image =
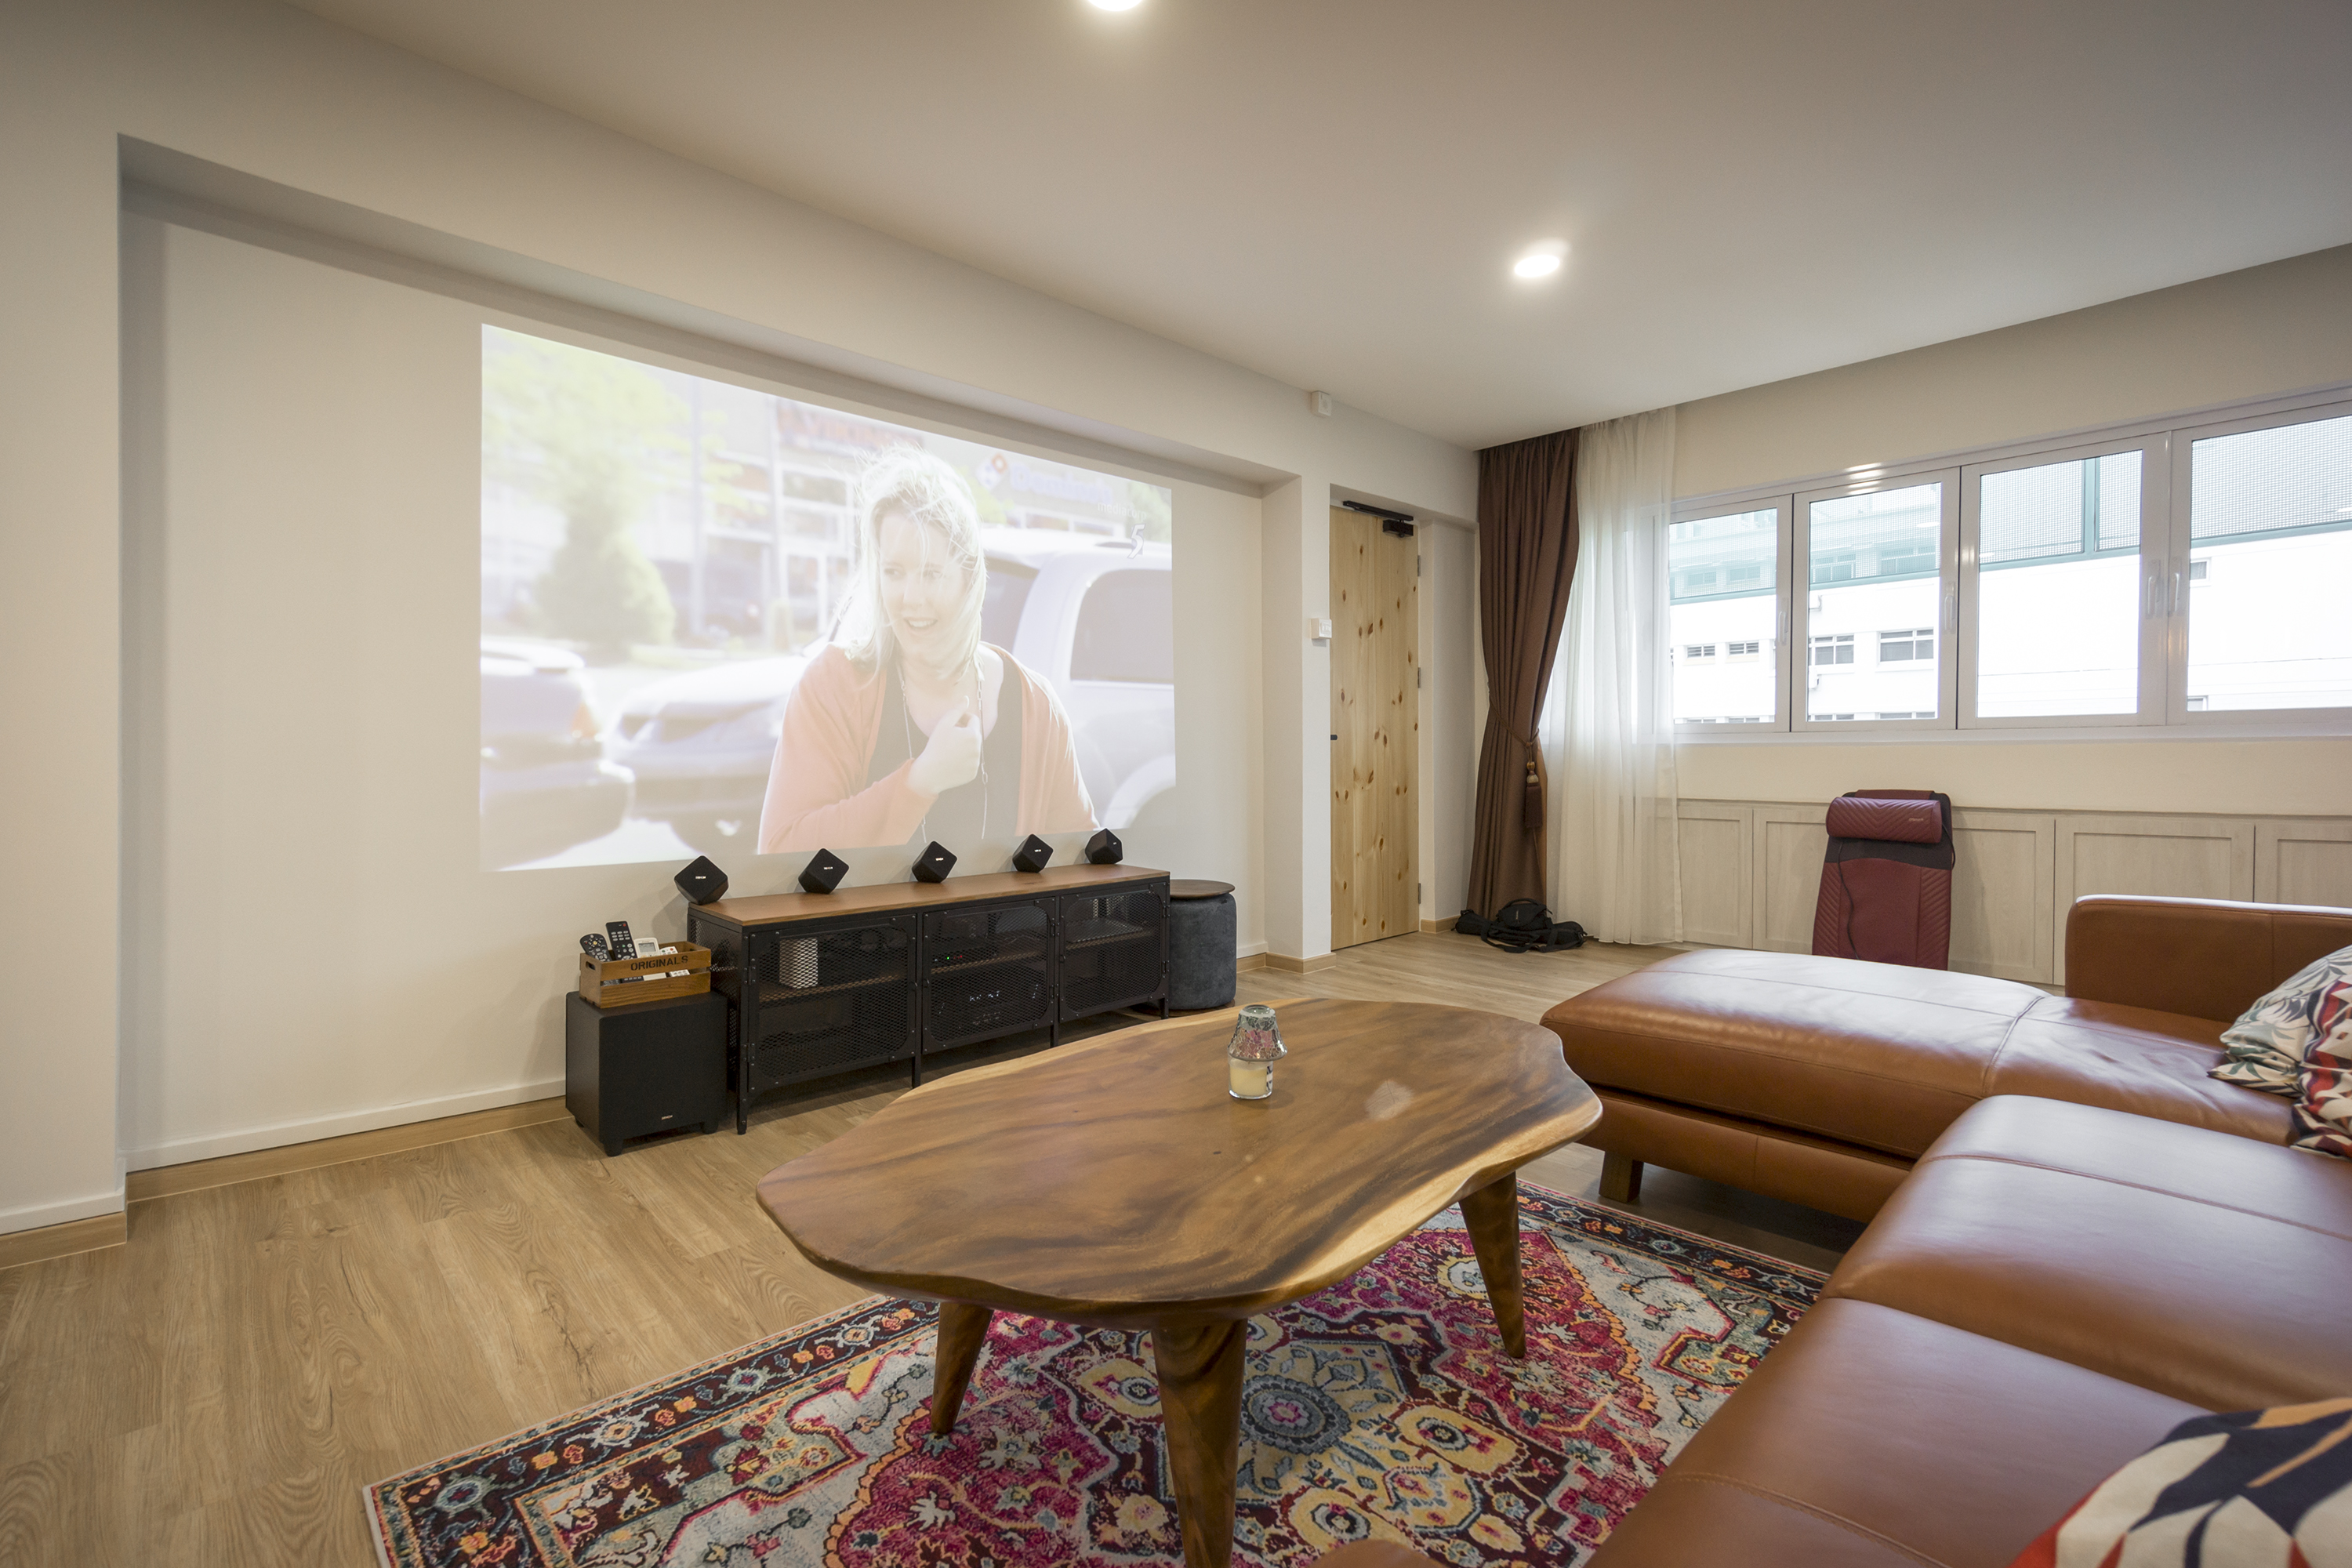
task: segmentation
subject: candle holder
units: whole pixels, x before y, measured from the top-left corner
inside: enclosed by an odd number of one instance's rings
[[[1272,1097],[1275,1062],[1287,1054],[1279,1032],[1274,1009],[1262,1004],[1242,1007],[1228,1049],[1229,1095],[1236,1100],[1259,1100]]]

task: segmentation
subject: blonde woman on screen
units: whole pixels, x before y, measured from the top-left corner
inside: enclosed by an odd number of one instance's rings
[[[1004,650],[979,640],[988,577],[977,509],[966,481],[944,461],[917,447],[900,447],[877,455],[858,480],[855,600],[838,635],[814,658],[787,700],[761,819],[760,853],[942,842],[961,854],[984,840],[1017,840],[1032,833],[1090,831],[1097,826],[1066,713],[1053,690]]]

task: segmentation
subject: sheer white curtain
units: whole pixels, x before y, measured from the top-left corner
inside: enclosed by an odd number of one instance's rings
[[[1678,941],[1682,938],[1675,763],[1666,625],[1675,412],[1669,408],[1585,427],[1579,435],[1575,478],[1581,542],[1557,666],[1547,695],[1540,736],[1551,786],[1549,822],[1550,904],[1555,920],[1574,920],[1600,941],[1637,943]]]

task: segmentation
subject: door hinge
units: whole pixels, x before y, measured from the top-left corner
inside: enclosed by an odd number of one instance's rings
[[[1416,554],[1415,560],[1416,563],[1416,578],[1420,577],[1423,574],[1423,558]]]
[[[1423,671],[1420,667],[1416,667],[1416,689],[1421,689],[1423,684]]]
[[[1416,904],[1421,904],[1423,895],[1422,883],[1416,882]]]

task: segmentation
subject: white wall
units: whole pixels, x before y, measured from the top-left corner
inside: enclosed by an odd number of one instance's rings
[[[0,338],[19,371],[0,392],[0,653],[19,680],[5,744],[10,808],[0,832],[0,942],[48,954],[43,978],[8,1010],[0,1121],[0,1231],[55,1223],[120,1207],[121,1146],[194,1148],[232,1121],[273,1142],[342,1129],[334,1117],[406,1119],[432,1093],[529,1095],[546,1080],[545,1012],[564,984],[563,954],[591,903],[636,916],[663,903],[663,868],[516,917],[506,951],[454,959],[427,1026],[368,1015],[380,992],[294,981],[330,1037],[380,1048],[455,1018],[478,1040],[529,1032],[479,1072],[383,1068],[350,1096],[329,1085],[290,1112],[302,1126],[253,1131],[287,1107],[204,1107],[178,1123],[148,1093],[144,1058],[118,1080],[117,1058],[153,1024],[152,892],[217,869],[245,900],[238,864],[282,844],[268,800],[307,833],[344,826],[330,806],[218,784],[222,815],[207,826],[162,807],[171,854],[119,881],[118,843],[156,825],[120,791],[125,608],[221,569],[173,557],[122,575],[118,268],[118,139],[131,137],[489,255],[683,306],[756,343],[804,342],[813,363],[1037,417],[1138,452],[1183,450],[1223,472],[1296,477],[1304,525],[1249,531],[1251,500],[1180,490],[1178,506],[1213,521],[1238,614],[1263,627],[1259,756],[1244,742],[1225,754],[1237,780],[1263,769],[1262,826],[1218,819],[1214,832],[1262,857],[1264,938],[1278,952],[1311,954],[1327,947],[1325,671],[1307,667],[1303,622],[1328,591],[1319,518],[1334,484],[1461,518],[1475,509],[1471,454],[1348,409],[1318,421],[1298,391],[821,214],[294,12],[254,0],[131,0],[101,6],[37,0],[0,14]],[[395,826],[411,795],[369,736],[322,739],[378,843],[345,849],[331,874],[345,891],[389,879],[440,900]],[[363,947],[374,916],[327,916],[289,901],[238,935]],[[131,745],[179,740],[195,757],[258,721],[232,705],[217,724],[131,709]],[[371,690],[401,658],[374,605],[351,607],[347,677]],[[379,541],[335,535],[316,542],[340,563],[382,566],[384,596],[434,560],[377,562]],[[235,668],[252,653],[232,626],[190,666]],[[117,908],[123,889],[143,904],[126,964]],[[1205,734],[1189,703],[1180,709],[1180,746]],[[220,1023],[218,1049],[236,1051],[237,1029]],[[1180,616],[1202,591],[1179,580]],[[1222,819],[1240,795],[1199,808]],[[1250,711],[1245,684],[1220,696]]]
[[[1676,495],[1687,498],[1797,480],[1870,463],[1888,464],[2352,381],[2352,247],[2344,247],[1964,339],[1681,405],[1677,410]],[[2076,742],[1957,739],[1925,744],[1909,736],[1885,742],[1735,742],[1685,744],[1677,753],[1684,798],[1819,802],[1856,787],[1935,787],[1963,806],[2333,815],[2352,796],[2352,736],[2270,740],[2179,739]]]

